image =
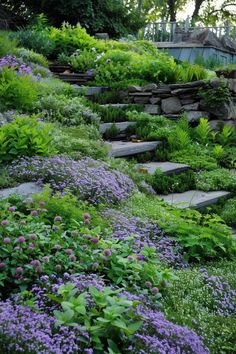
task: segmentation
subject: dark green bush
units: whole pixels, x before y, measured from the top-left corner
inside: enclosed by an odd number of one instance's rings
[[[195,188],[195,182],[194,173],[191,171],[187,171],[183,173],[175,175],[166,175],[162,173],[158,168],[152,178],[152,182],[151,182],[153,187],[156,191],[158,193],[164,194],[175,193],[179,193],[187,191]]]

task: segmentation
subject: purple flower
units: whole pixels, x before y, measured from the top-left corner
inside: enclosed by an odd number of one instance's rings
[[[17,267],[16,270],[16,274],[18,275],[23,274],[23,268],[21,267]]]
[[[30,239],[32,240],[36,240],[37,238],[36,234],[30,234]]]
[[[43,201],[39,201],[38,205],[39,203],[39,207],[40,205],[41,207],[45,206],[45,202]]]
[[[90,214],[88,213],[84,213],[83,216],[84,220],[89,219],[90,219]]]
[[[17,241],[20,243],[24,243],[26,240],[24,236],[19,236],[21,237],[18,237]]]
[[[54,221],[55,222],[61,222],[62,220],[61,216],[55,216]]]
[[[39,260],[33,260],[29,263],[32,265],[38,267],[42,264],[41,263]]]
[[[49,261],[49,257],[47,256],[45,256],[42,258],[45,263],[48,263]]]
[[[67,248],[66,253],[69,255],[73,254],[73,250],[72,249],[68,249]]]
[[[0,263],[0,269],[6,268],[5,267],[5,263],[1,262]]]
[[[12,206],[13,207],[9,207],[8,210],[10,212],[14,212],[16,209],[16,207]]]
[[[145,257],[143,256],[145,255],[139,254],[136,256],[136,259],[140,261],[143,260],[144,260]]]
[[[3,239],[3,243],[5,244],[9,244],[11,241],[9,237],[7,237]]]
[[[33,210],[31,213],[32,216],[37,216],[38,215],[38,211],[37,210]]]
[[[74,255],[70,255],[69,259],[71,260],[69,261],[75,262],[76,261],[76,257]]]
[[[145,285],[147,288],[151,288],[152,287],[152,283],[150,281],[146,281],[145,284]]]
[[[62,247],[58,244],[53,247],[58,251],[61,250]]]
[[[112,252],[110,249],[105,249],[104,251],[104,255],[107,256],[111,256]]]
[[[159,289],[155,287],[151,289],[152,294],[156,295],[159,291]]]
[[[91,242],[95,244],[99,242],[99,238],[97,237],[92,237],[91,240]]]
[[[7,226],[9,223],[9,221],[7,220],[2,220],[1,225],[3,226]]]

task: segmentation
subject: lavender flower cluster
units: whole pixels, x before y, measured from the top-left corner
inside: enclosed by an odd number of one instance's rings
[[[60,286],[68,282],[74,284],[81,293],[87,290],[91,286],[95,287],[97,290],[102,291],[106,285],[101,277],[96,274],[89,274],[71,275],[68,273],[64,273],[62,277],[57,276],[52,274],[50,277],[46,275],[42,276],[37,284],[33,285],[31,291],[34,297],[35,304],[37,308],[46,312],[50,313],[54,310],[58,309],[58,305],[53,302],[48,298],[47,294],[50,293],[57,297],[57,292]],[[89,305],[91,303],[91,299],[87,299]]]
[[[171,266],[180,267],[186,267],[187,263],[184,261],[183,254],[184,254],[183,250],[176,240],[172,239],[165,234],[153,221],[143,220],[138,217],[131,216],[127,216],[128,212],[126,214],[113,209],[108,209],[103,212],[104,217],[110,220],[110,225],[113,231],[113,237],[120,240],[123,240],[132,235],[135,235],[134,251],[136,252],[142,250],[145,246],[154,247],[156,250],[161,261]]]
[[[37,157],[29,158],[22,158],[12,163],[9,167],[9,174],[18,180],[29,181],[40,181],[43,183],[49,183],[52,189],[56,191],[64,191],[65,189],[69,189],[76,193],[78,196],[94,204],[104,203],[115,203],[127,198],[135,187],[133,182],[130,178],[119,171],[113,170],[112,172],[104,163],[88,158],[78,161],[74,161],[68,157],[58,156],[46,158]]]
[[[139,305],[137,310],[138,314],[144,319],[143,325],[139,331],[134,335],[133,344],[129,346],[128,351],[139,354],[153,353],[164,354],[208,354],[209,350],[204,345],[201,338],[194,332],[186,327],[179,326],[168,321],[162,313]]]
[[[232,315],[236,315],[236,291],[232,289],[230,285],[227,280],[219,276],[209,275],[205,269],[201,269],[201,274],[202,272],[204,282],[207,289],[210,293],[213,299],[213,310],[220,316],[227,317]]]
[[[23,75],[21,74],[31,75],[33,74],[30,66],[25,64],[22,62],[17,58],[15,56],[7,55],[7,56],[0,58],[0,70],[4,67],[12,68],[16,70],[18,74]]]
[[[78,326],[72,329],[64,326],[55,327],[55,319],[51,316],[45,314],[33,312],[31,308],[14,304],[10,301],[0,302],[0,331],[1,353],[5,352],[9,353],[13,352],[39,354],[58,354],[93,353],[92,349],[86,348],[84,341],[89,343],[89,335]],[[83,341],[79,339],[83,337]]]

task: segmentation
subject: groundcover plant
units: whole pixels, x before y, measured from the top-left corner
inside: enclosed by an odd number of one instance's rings
[[[187,82],[206,78],[208,74],[204,68],[175,62],[173,58],[160,52],[149,42],[136,40],[116,41],[95,39],[79,26],[64,25],[59,29],[40,23],[13,33],[0,33],[0,184],[0,353],[51,354],[116,354],[121,353],[152,354],[228,354],[236,352],[236,283],[235,258],[236,246],[231,227],[235,227],[235,134],[232,129],[224,128],[218,133],[212,131],[206,119],[202,118],[197,127],[190,127],[185,117],[176,122],[161,116],[151,116],[143,111],[143,105],[121,105],[118,109],[111,105],[122,101],[122,93],[118,90],[134,84]],[[129,120],[137,123],[127,134],[137,140],[161,140],[163,144],[159,151],[138,157],[142,160],[169,160],[188,163],[192,169],[184,175],[166,176],[157,170],[153,176],[138,173],[135,160],[114,159],[110,157],[110,145],[105,142],[100,132],[100,122],[118,122]],[[156,196],[156,192],[165,193],[178,192],[197,187],[209,192],[224,188],[232,193],[232,198],[210,210],[179,209],[165,203]],[[103,84],[114,89],[93,97],[93,102],[87,100],[85,90],[56,79],[49,70],[49,60],[56,59],[58,64],[69,66],[76,72],[84,71],[93,78],[92,84]],[[3,197],[2,189],[30,182],[42,192],[23,195],[13,194]],[[112,128],[105,136],[111,140],[122,133]]]

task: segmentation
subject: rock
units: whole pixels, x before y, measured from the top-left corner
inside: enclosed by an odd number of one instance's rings
[[[210,81],[210,86],[214,89],[218,89],[219,88],[221,84],[221,80],[217,79],[214,79]]]
[[[175,120],[179,119],[180,115],[178,114],[165,114],[165,117],[170,119]]]
[[[128,88],[128,92],[131,93],[142,92],[142,88],[138,86],[131,86]]]
[[[187,105],[195,103],[196,99],[192,98],[185,98],[181,99],[181,104],[183,105]]]
[[[0,190],[0,198],[8,198],[10,195],[15,194],[19,194],[23,196],[29,196],[33,194],[42,192],[43,188],[39,186],[35,183],[31,182],[27,183],[24,183],[19,185],[19,186],[12,188],[8,188]]]
[[[109,38],[109,34],[107,33],[95,33],[95,38],[104,40],[108,40]]]
[[[181,111],[182,107],[180,101],[177,97],[171,97],[169,98],[163,99],[161,103],[161,107],[163,112],[167,114],[179,113]]]
[[[222,44],[220,40],[213,32],[208,29],[203,29],[205,30],[199,29],[195,29],[191,34],[189,40],[189,42],[196,42],[200,43],[204,46],[211,46],[219,48],[222,48]]]
[[[228,80],[229,88],[232,92],[236,94],[236,79],[230,79]]]
[[[152,93],[150,92],[136,92],[132,93],[129,93],[129,96],[138,97],[148,97],[152,96]]]
[[[199,87],[190,87],[188,88],[181,88],[173,90],[171,92],[172,95],[178,95],[189,94],[193,94],[197,92],[198,92]]]
[[[199,103],[198,102],[194,103],[185,105],[183,105],[182,109],[185,111],[198,111],[199,107]]]
[[[222,44],[222,47],[230,51],[235,52],[236,52],[236,46],[235,42],[234,42],[229,38],[226,36],[222,36],[220,40]]]
[[[198,80],[200,81],[196,81],[180,84],[170,84],[169,86],[171,90],[182,88],[192,88],[205,86],[205,84],[206,84],[204,80]]]
[[[148,92],[149,90],[149,92],[154,90],[157,89],[158,86],[154,83],[149,84],[142,87],[144,88],[142,88],[143,92]]]
[[[149,97],[141,97],[135,96],[134,98],[134,102],[137,104],[148,104],[149,102]]]
[[[153,115],[160,115],[161,113],[161,109],[159,105],[155,105],[150,104],[146,105],[145,106],[145,110],[144,110],[145,112],[150,114]]]
[[[167,86],[161,86],[151,92],[154,94],[158,94],[156,95],[163,94],[167,94],[171,92],[170,87],[166,85]]]
[[[236,131],[236,121],[232,120],[212,120],[208,122],[210,123],[210,125],[213,130],[219,130],[223,128],[225,124],[226,125],[227,125],[231,127]]]
[[[151,98],[150,98],[149,102],[154,105],[161,102],[161,98],[159,97],[153,97]]]
[[[236,118],[236,110],[234,105],[232,101],[228,102],[230,103],[224,103],[219,107],[208,107],[207,109],[215,118],[224,120],[228,120]]]
[[[185,113],[188,121],[191,122],[197,122],[201,119],[200,118],[204,117],[205,118],[209,118],[209,113],[205,111],[186,111]]]

